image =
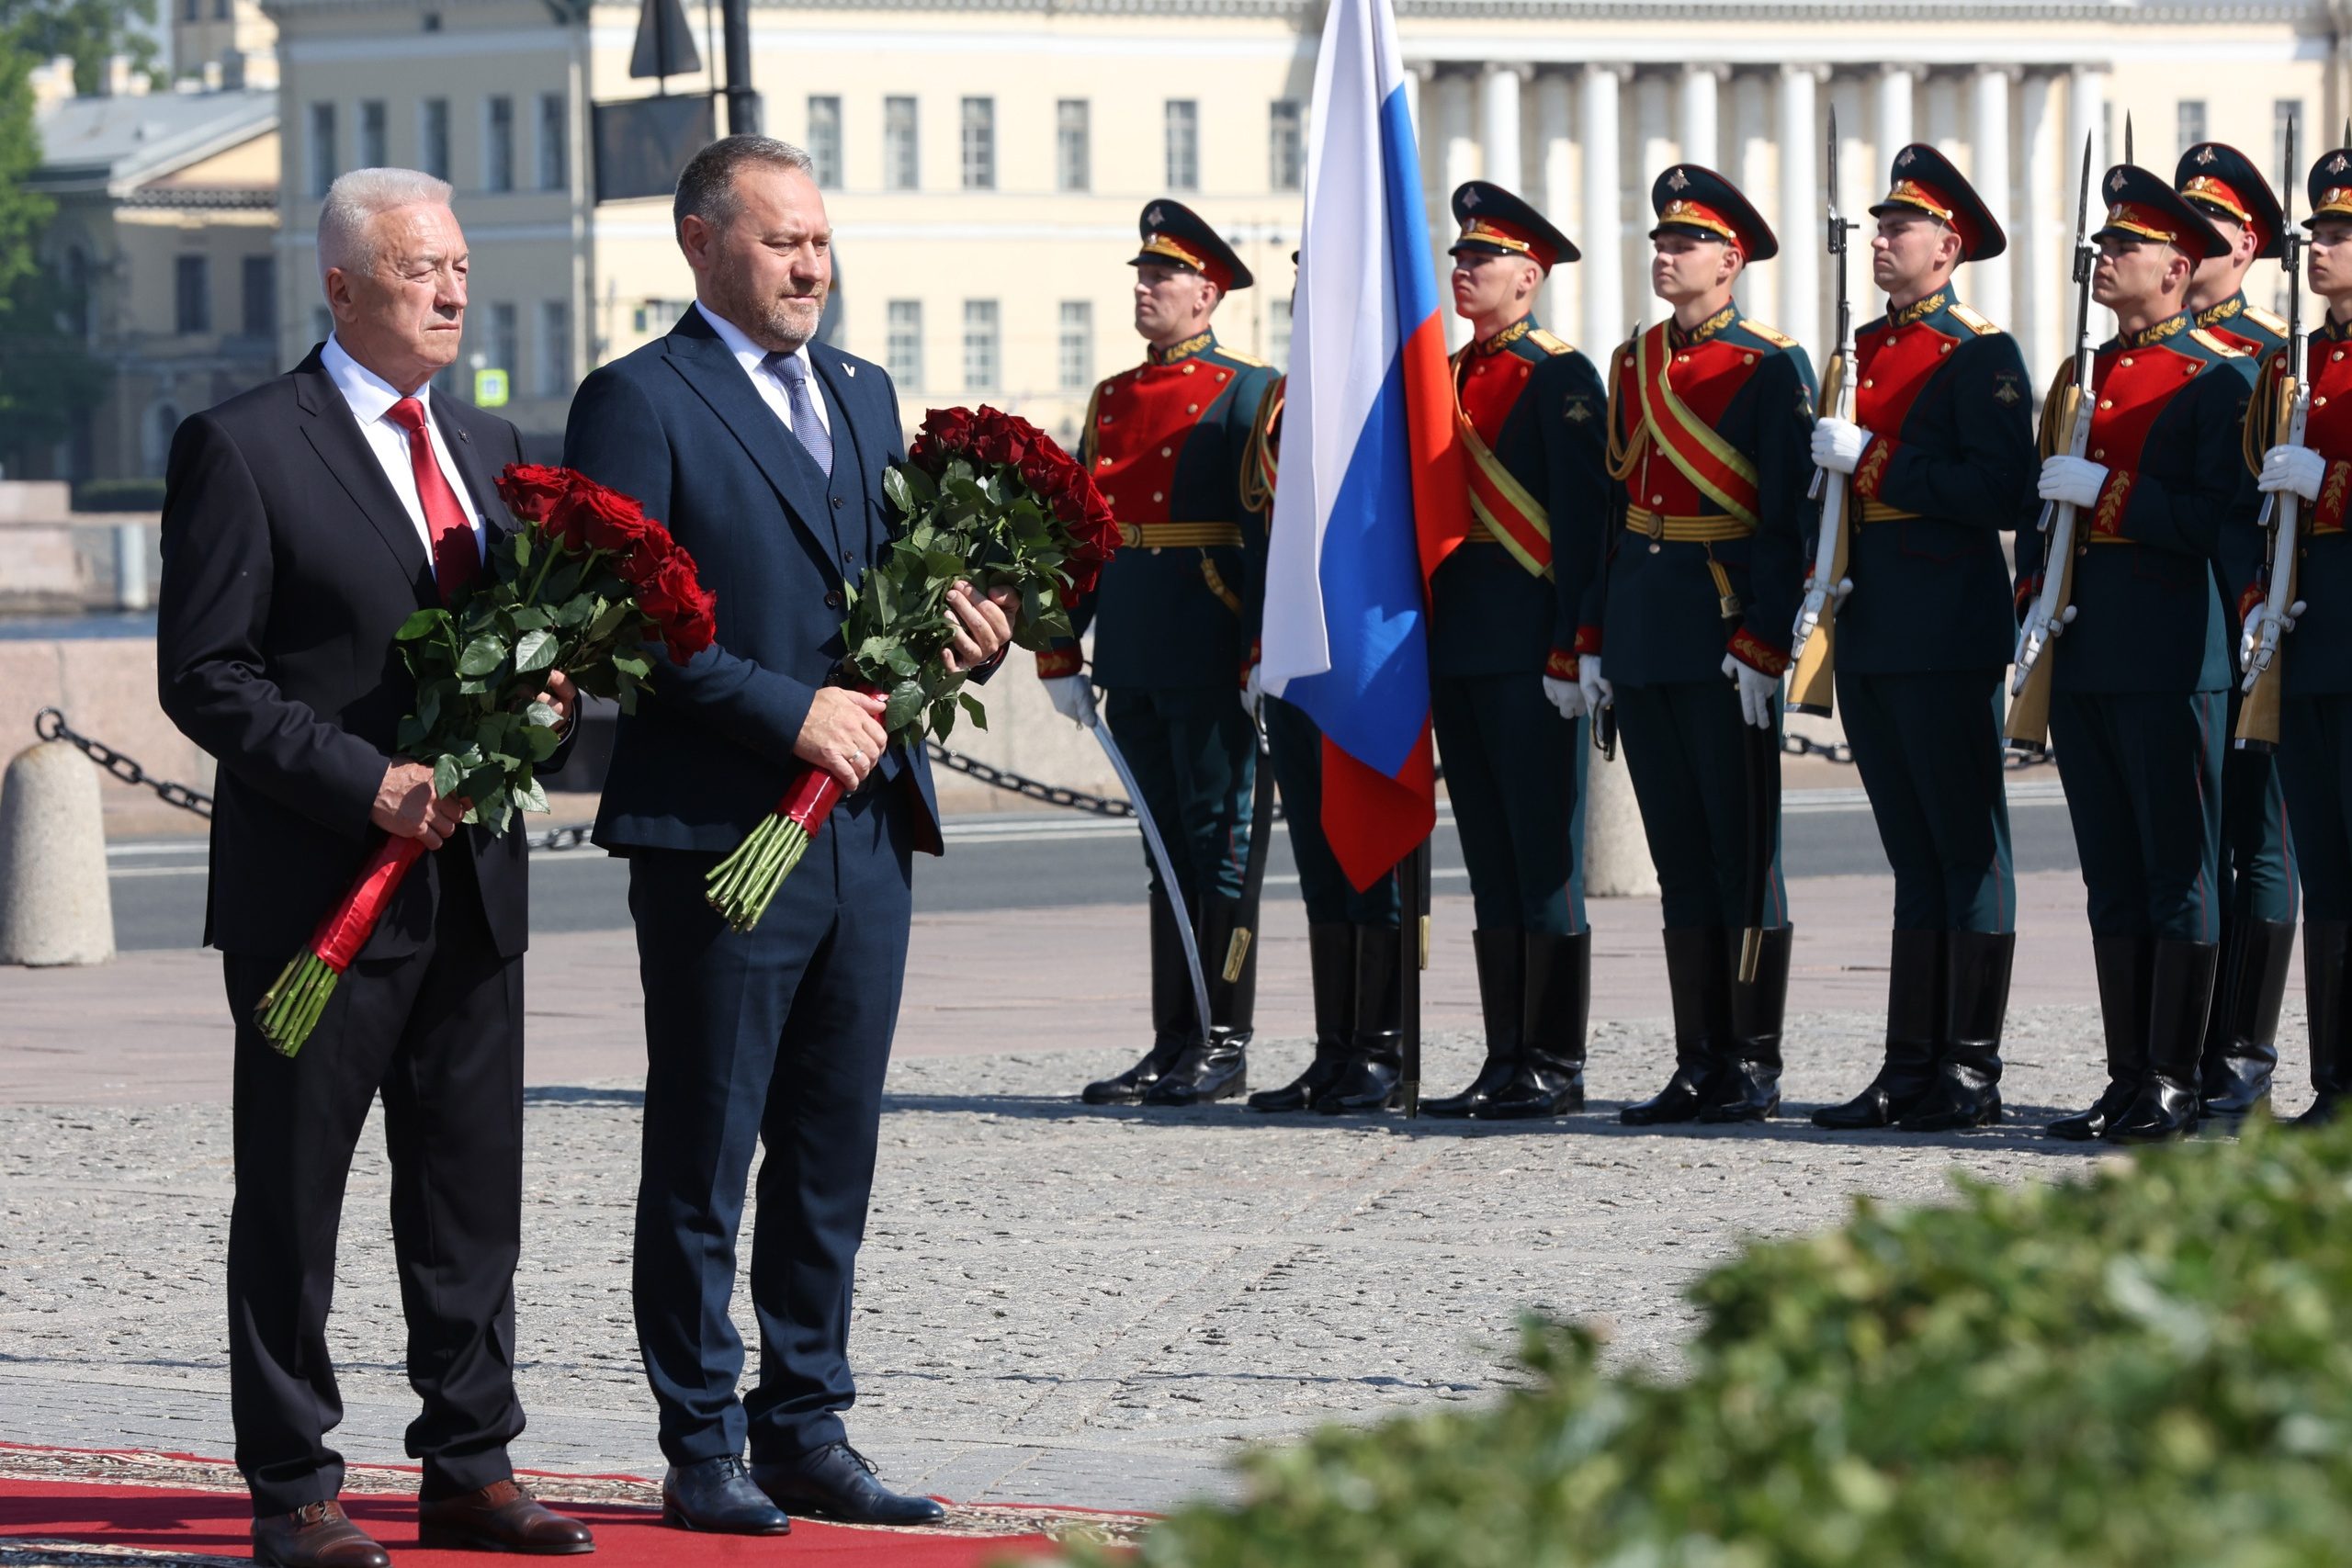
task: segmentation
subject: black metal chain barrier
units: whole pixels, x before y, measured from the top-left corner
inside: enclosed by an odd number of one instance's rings
[[[72,730],[61,710],[45,706],[37,714],[34,726],[37,736],[43,741],[62,740],[79,750],[119,781],[133,786],[150,789],[166,803],[209,819],[213,812],[212,797],[180,783],[152,778],[137,761],[107,746]]]
[[[1050,805],[1103,818],[1133,818],[1136,814],[1131,803],[1063,786],[1054,785],[964,756],[932,739],[925,744],[933,761],[997,789]]]

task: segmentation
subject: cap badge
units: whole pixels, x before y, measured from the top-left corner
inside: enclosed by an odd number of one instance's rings
[[[2120,170],[2111,176],[2108,186],[2111,192],[2120,192],[2125,188],[2127,182],[2123,174]]]
[[[1478,206],[1481,198],[1478,189],[1474,186],[1463,192],[1461,199],[1462,206],[1465,209],[1474,209]]]
[[[1163,226],[1163,211],[1156,203],[1146,214],[1146,222],[1155,230]]]
[[[1895,167],[1900,168],[1908,167],[1915,160],[1916,155],[1913,150],[1906,147],[1898,155],[1895,161]]]
[[[2329,173],[2337,174],[2343,173],[2347,165],[2346,156],[2340,152],[2333,156],[2326,166]]]
[[[2201,166],[2209,166],[2216,161],[2215,150],[2210,144],[2199,150],[2195,161]]]
[[[1690,184],[1682,169],[1677,168],[1670,175],[1667,183],[1669,189],[1679,191],[1685,189]]]

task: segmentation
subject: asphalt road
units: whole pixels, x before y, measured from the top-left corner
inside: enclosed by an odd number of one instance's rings
[[[1130,902],[1144,897],[1143,854],[1136,829],[1125,821],[1070,815],[1025,814],[956,819],[948,829],[950,853],[939,860],[918,859],[914,905],[919,913]],[[118,948],[125,951],[195,947],[201,944],[206,865],[202,839],[127,842],[109,848],[110,883]],[[1883,874],[1889,868],[1859,788],[1791,793],[1783,826],[1783,866],[1789,876]],[[532,875],[532,929],[545,932],[626,928],[626,867],[591,847],[537,854]],[[2014,858],[2018,872],[2075,869],[2077,863],[2070,829],[2053,781],[2015,786],[2011,805]],[[1433,881],[1437,892],[1467,892],[1466,874],[1450,818],[1442,818],[1432,850]],[[1272,845],[1267,883],[1279,895],[1296,886],[1285,832]]]

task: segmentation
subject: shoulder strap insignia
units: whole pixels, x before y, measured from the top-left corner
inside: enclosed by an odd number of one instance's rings
[[[1537,327],[1529,333],[1530,341],[1549,355],[1558,355],[1574,352],[1573,345],[1545,330]]]
[[[2189,336],[2220,357],[2226,358],[2247,357],[2245,351],[2237,348],[2207,329],[2191,329]]]
[[[1956,304],[1950,308],[1950,313],[1977,335],[1999,335],[2002,330],[1988,318],[1964,304]]]
[[[1778,348],[1792,349],[1797,346],[1795,340],[1782,333],[1776,329],[1754,320],[1742,318],[1739,324],[1744,330]]]
[[[1244,354],[1219,344],[1215,352],[1221,357],[1233,361],[1245,367],[1255,368],[1270,368],[1270,362]]]
[[[2262,309],[2248,304],[2242,311],[2244,316],[2274,335],[2284,337],[2290,335],[2289,323],[2285,319]]]

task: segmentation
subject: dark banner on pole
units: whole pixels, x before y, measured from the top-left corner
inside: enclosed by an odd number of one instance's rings
[[[599,203],[673,195],[680,172],[695,154],[717,138],[715,99],[707,94],[636,98],[591,106],[595,201]]]

